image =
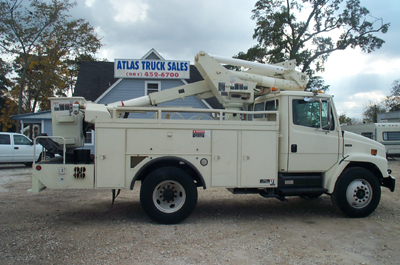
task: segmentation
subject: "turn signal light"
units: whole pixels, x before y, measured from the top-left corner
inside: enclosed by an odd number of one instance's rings
[[[371,155],[372,155],[376,156],[377,154],[377,149],[371,149]]]

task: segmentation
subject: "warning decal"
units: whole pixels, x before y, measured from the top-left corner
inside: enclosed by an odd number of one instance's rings
[[[210,132],[209,130],[193,130],[193,138],[210,138],[211,133]]]

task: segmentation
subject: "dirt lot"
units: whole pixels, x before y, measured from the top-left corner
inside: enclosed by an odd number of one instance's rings
[[[315,200],[310,200],[294,197],[282,202],[275,199],[265,199],[258,195],[234,195],[223,189],[199,190],[199,201],[194,213],[185,221],[178,225],[158,225],[147,218],[140,205],[138,187],[133,191],[122,191],[110,213],[111,192],[107,190],[45,190],[37,195],[25,192],[30,186],[31,170],[20,166],[0,166],[0,264],[200,264],[362,264],[399,264],[400,256],[400,196],[398,190],[393,193],[383,187],[381,202],[376,211],[370,217],[359,219],[347,219],[333,207],[329,196],[325,195]],[[400,159],[388,161],[395,177],[400,171]]]

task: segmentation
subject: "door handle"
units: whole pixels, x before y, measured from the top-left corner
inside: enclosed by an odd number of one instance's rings
[[[297,144],[292,144],[291,147],[291,152],[293,153],[297,153]]]
[[[20,148],[18,147],[14,147],[15,150],[18,150]]]

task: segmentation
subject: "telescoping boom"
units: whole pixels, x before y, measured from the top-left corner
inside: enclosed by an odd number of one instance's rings
[[[210,55],[204,52],[199,52],[195,58],[195,66],[198,69],[204,80],[194,83],[166,90],[130,100],[112,103],[107,105],[108,110],[118,106],[132,107],[139,107],[159,104],[165,102],[194,95],[203,99],[215,96],[222,105],[227,109],[239,109],[254,102],[254,95],[259,95],[268,93],[269,89],[274,87],[280,90],[294,90],[303,91],[307,85],[308,79],[307,75],[295,70],[296,63],[295,60],[279,63],[275,65],[262,64],[243,60]],[[241,71],[229,70],[220,63],[229,65],[242,67],[247,69]]]

